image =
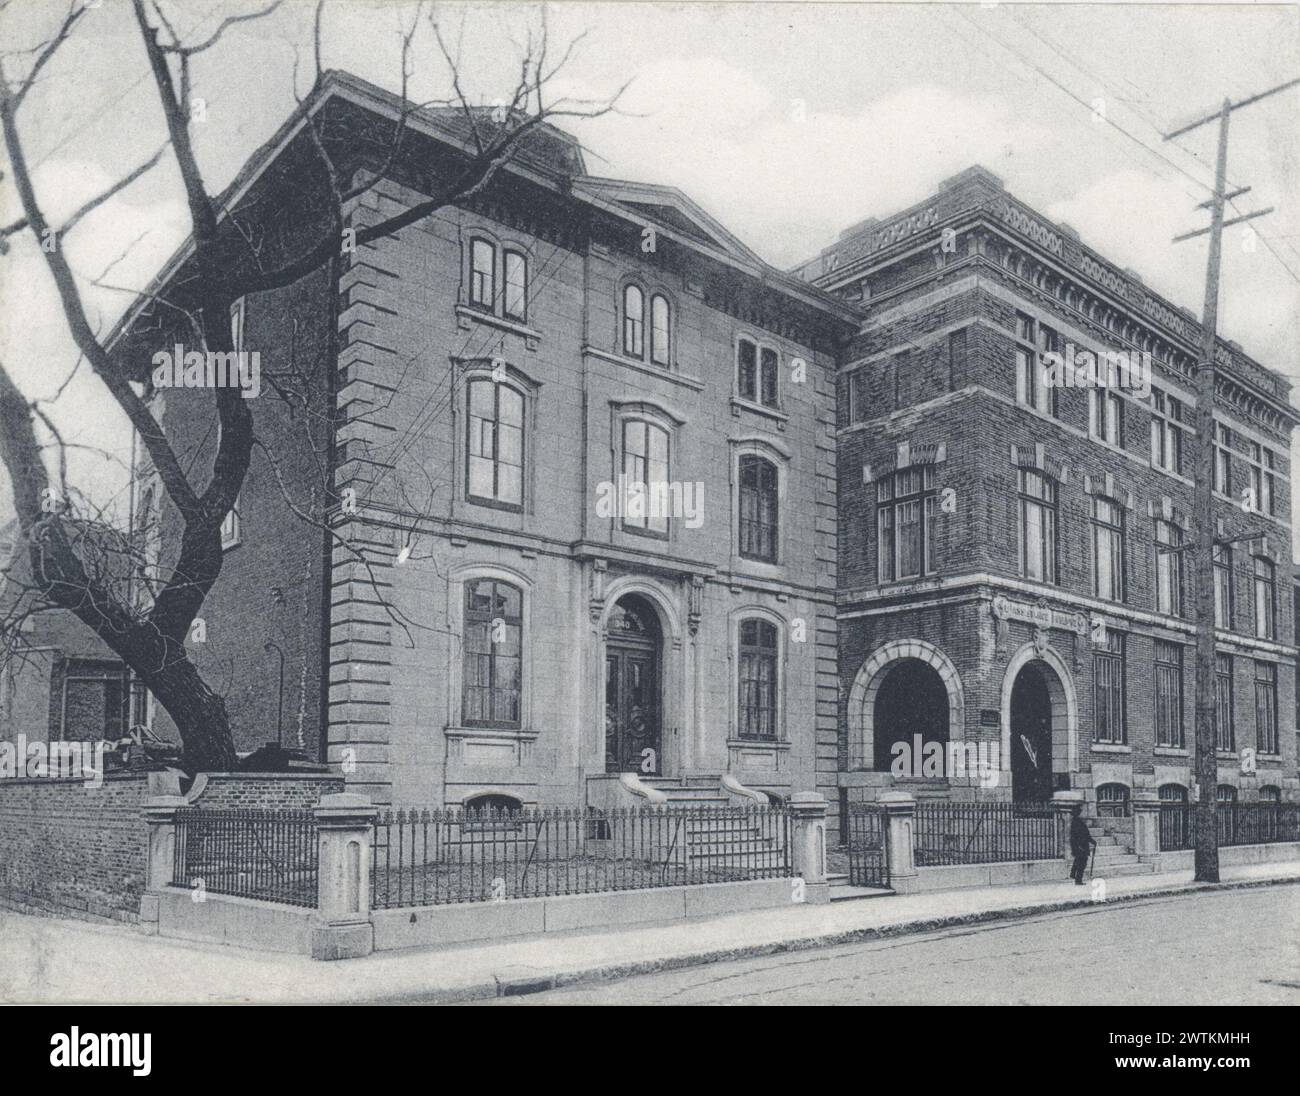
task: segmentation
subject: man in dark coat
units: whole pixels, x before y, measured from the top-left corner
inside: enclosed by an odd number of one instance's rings
[[[1083,885],[1083,876],[1089,857],[1090,851],[1097,844],[1090,834],[1082,816],[1082,806],[1075,806],[1072,811],[1070,831],[1070,845],[1073,858],[1072,877],[1077,885]]]

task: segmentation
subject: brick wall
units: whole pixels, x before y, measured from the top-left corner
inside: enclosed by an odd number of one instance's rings
[[[29,912],[54,913],[92,920],[136,921],[145,882],[147,834],[141,804],[152,795],[174,794],[175,776],[167,773],[134,773],[107,776],[99,787],[89,787],[76,779],[0,779],[0,905]],[[322,795],[343,791],[342,777],[314,774],[200,774],[189,796],[195,805],[216,808],[300,809],[312,807]]]

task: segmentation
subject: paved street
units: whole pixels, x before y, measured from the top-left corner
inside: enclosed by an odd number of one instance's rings
[[[1028,919],[713,965],[485,1003],[528,1005],[600,1004],[1036,1004],[1300,1004],[1300,887],[1278,887],[1163,898],[1042,915]],[[1209,959],[1208,977],[1200,967]]]

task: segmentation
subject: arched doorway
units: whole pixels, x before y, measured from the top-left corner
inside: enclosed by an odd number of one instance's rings
[[[1047,675],[1054,672],[1045,663],[1035,660],[1024,665],[1017,674],[1012,689],[1010,711],[1010,746],[1013,801],[1021,802],[1045,802],[1051,799],[1053,788],[1052,764],[1053,714],[1052,696]]]
[[[661,633],[656,612],[645,597],[629,593],[615,604],[609,615],[605,633],[605,745],[606,771],[657,774],[661,771]]]
[[[946,776],[944,753],[949,737],[950,700],[943,678],[930,664],[915,658],[898,659],[886,672],[876,692],[873,716],[873,769],[886,773],[892,770],[896,754],[895,743],[903,743],[906,748],[901,757],[912,760],[907,775]],[[927,743],[938,743],[941,748],[938,772],[922,769]]]

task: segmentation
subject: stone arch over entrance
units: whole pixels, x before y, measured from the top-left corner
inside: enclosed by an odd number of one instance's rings
[[[591,743],[601,769],[608,771],[611,760],[607,754],[607,719],[612,698],[608,693],[609,657],[615,648],[628,645],[611,644],[609,636],[612,617],[621,611],[625,602],[640,605],[655,616],[659,634],[650,641],[655,650],[653,658],[653,687],[657,695],[656,716],[659,727],[659,743],[655,771],[659,775],[676,773],[684,763],[679,747],[671,738],[669,732],[681,724],[683,712],[689,710],[684,694],[686,679],[684,664],[681,619],[671,594],[655,581],[637,576],[623,576],[611,582],[605,591],[603,608],[597,621],[595,631],[597,657],[593,668],[596,699],[594,732]],[[634,669],[623,656],[616,671],[621,679]],[[624,704],[623,717],[628,715]]]
[[[1004,676],[1001,699],[1001,725],[1002,769],[1010,775],[1012,768],[1012,700],[1018,678],[1027,667],[1041,675],[1051,706],[1051,724],[1050,743],[1052,780],[1060,773],[1072,773],[1078,770],[1078,713],[1076,696],[1071,674],[1063,658],[1049,646],[1031,642],[1024,645],[1012,656]]]
[[[964,737],[964,699],[960,676],[950,659],[937,647],[922,639],[891,641],[876,649],[867,659],[856,674],[847,704],[848,756],[850,768],[872,768],[875,754],[875,712],[877,695],[888,671],[899,660],[914,659],[926,664],[938,673],[946,691],[948,700],[948,734],[951,741],[962,741]]]

